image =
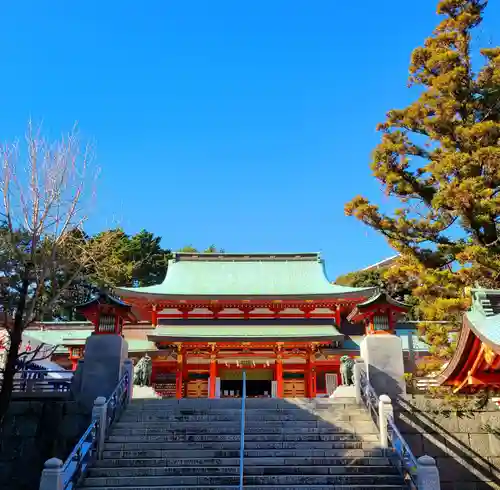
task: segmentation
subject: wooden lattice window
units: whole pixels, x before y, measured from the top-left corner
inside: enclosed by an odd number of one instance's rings
[[[389,319],[387,315],[375,315],[373,319],[374,329],[376,331],[387,331],[390,329],[389,326]]]
[[[99,320],[99,332],[102,333],[114,333],[115,329],[115,316],[113,315],[105,314],[101,314]]]

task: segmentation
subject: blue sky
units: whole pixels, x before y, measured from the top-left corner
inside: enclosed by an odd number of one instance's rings
[[[62,0],[47,2],[16,0],[2,5],[0,140],[22,136],[30,116],[55,137],[78,121],[82,136],[95,141],[97,163],[101,169],[96,205],[88,225],[91,231],[119,224],[130,234],[144,228],[162,236],[164,245],[176,249],[188,244],[201,248],[213,243],[229,252],[291,252],[322,251],[330,277],[366,266],[393,254],[382,238],[352,218],[344,217],[343,204],[358,193],[384,204],[384,199],[369,169],[370,154],[379,139],[374,127],[389,109],[407,104],[413,93],[405,87],[410,51],[423,41],[437,23],[435,0],[366,2],[258,0],[239,2],[232,0],[87,1],[69,2]],[[498,41],[499,2],[491,2],[475,43],[479,46]]]

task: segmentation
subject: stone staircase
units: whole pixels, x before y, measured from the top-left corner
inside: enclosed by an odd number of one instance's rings
[[[333,401],[328,399],[306,400],[248,399],[247,403],[245,441],[244,489],[284,489],[401,490],[406,489],[402,478],[377,446],[376,429],[365,410],[349,401]],[[82,485],[83,489],[108,490],[134,489],[139,490],[194,489],[213,490],[220,489],[237,490],[239,486],[240,428],[241,400],[184,399],[180,400],[134,400],[118,422],[114,425],[105,447],[103,458],[92,467]]]

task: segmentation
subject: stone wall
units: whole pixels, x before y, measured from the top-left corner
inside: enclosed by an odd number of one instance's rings
[[[55,456],[64,460],[68,455],[90,422],[90,417],[77,402],[51,399],[42,400],[13,400],[0,436],[0,490],[37,490],[43,465],[46,460]]]
[[[441,490],[481,490],[495,488],[500,489],[500,438],[486,430],[485,425],[500,426],[500,410],[493,404],[473,412],[448,412],[443,402],[426,398],[422,396],[408,396],[405,401],[401,401],[395,412],[399,429],[417,457],[426,454],[435,458],[440,471]]]

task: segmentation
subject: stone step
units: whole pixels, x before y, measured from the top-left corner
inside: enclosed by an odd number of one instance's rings
[[[359,408],[354,399],[332,400],[334,399],[317,399],[313,400],[307,399],[246,399],[245,406],[246,410],[270,409],[268,408],[293,410],[316,409],[320,410],[327,409],[342,409]],[[180,400],[174,399],[135,399],[130,402],[130,408],[136,408],[147,409],[151,408],[176,410],[181,409],[210,410],[215,409],[240,409],[242,405],[242,399],[189,399],[185,398]]]
[[[334,424],[319,421],[317,422],[304,422],[297,425],[289,423],[272,422],[270,423],[245,423],[245,434],[258,433],[268,433],[295,432],[306,433],[311,429],[315,429],[319,432],[345,432],[374,433],[378,432],[376,426],[370,422],[359,422],[354,424],[349,422],[345,422]],[[183,422],[179,423],[171,422],[137,422],[119,421],[113,425],[114,430],[123,429],[150,429],[150,431],[155,431],[161,429],[175,433],[189,432],[192,433],[216,433],[239,434],[241,430],[241,424],[223,423],[189,423]]]
[[[118,442],[122,443],[131,442],[229,442],[240,441],[240,434],[229,435],[215,434],[184,434],[154,433],[152,431],[146,434],[120,434],[114,433],[108,438],[108,442]],[[377,442],[380,437],[376,434],[365,434],[361,436],[351,433],[324,434],[320,433],[307,434],[286,433],[282,434],[245,434],[245,442],[290,442],[294,441],[309,442],[315,441],[320,442],[325,442],[329,441],[336,442],[352,441]]]
[[[168,450],[189,449],[196,449],[200,450],[207,449],[230,449],[239,448],[239,442],[157,442],[109,442],[105,444],[105,450]],[[256,449],[372,449],[375,445],[374,443],[359,441],[347,441],[337,442],[329,441],[323,442],[311,441],[267,442],[245,442],[245,449],[249,450]]]
[[[296,408],[300,409],[309,408],[316,408],[320,409],[332,407],[338,409],[354,407],[359,407],[354,398],[342,399],[334,399],[322,398],[310,399],[306,398],[282,399],[247,399],[245,404],[246,408],[250,410],[254,409],[271,408],[284,408],[291,409]]]
[[[222,430],[216,427],[185,427],[181,428],[177,427],[171,427],[142,425],[120,426],[111,430],[111,435],[117,435],[166,434],[179,435],[191,434],[204,435],[213,434],[240,435],[241,429],[234,427]],[[245,428],[245,436],[258,434],[262,435],[283,434],[341,434],[345,433],[372,434],[379,432],[374,428],[370,427],[362,430],[357,430],[352,426],[348,425],[341,427],[299,427],[295,428],[290,426],[284,427],[270,427],[264,426]]]
[[[157,419],[136,421],[138,420],[127,420],[127,417],[123,417],[116,423],[117,427],[125,424],[136,425],[140,424],[155,427],[151,424],[163,425],[165,427],[216,427],[221,428],[232,427],[240,427],[242,421],[238,420],[221,422],[222,421],[199,421],[193,420],[189,421],[167,420]],[[329,427],[337,423],[350,423],[347,421],[333,421],[319,419],[315,420],[303,420],[299,422],[291,422],[287,420],[269,420],[263,421],[245,420],[245,428],[260,427],[264,426],[269,427]],[[371,422],[357,422],[360,424],[373,425]]]
[[[88,473],[89,477],[115,478],[122,477],[134,478],[141,477],[168,476],[232,476],[240,474],[239,462],[237,465],[227,466],[217,466],[213,465],[204,467],[196,465],[184,466],[162,467],[157,466],[145,467],[119,467],[111,468],[93,467],[89,469]]]
[[[180,399],[171,399],[132,399],[129,405],[131,407],[161,407],[173,409],[183,408],[198,409],[202,410],[211,409],[241,408],[241,399],[211,399],[207,398],[193,399],[186,398]]]
[[[349,487],[342,485],[330,485],[326,486],[318,485],[245,485],[245,490],[408,490],[407,485],[380,485],[349,485]],[[210,485],[167,485],[146,486],[136,487],[136,490],[225,490],[240,490],[239,485],[218,485],[214,486]],[[122,490],[124,486],[93,486],[87,485],[87,488],[94,488],[100,490]]]
[[[251,437],[255,436],[272,435],[285,436],[290,434],[299,435],[313,434],[330,435],[355,434],[378,434],[378,430],[373,425],[365,426],[358,426],[350,424],[342,424],[342,426],[310,427],[302,427],[286,426],[282,427],[270,426],[245,427],[245,436]],[[218,435],[224,434],[233,437],[241,433],[241,427],[231,427],[230,430],[220,431],[215,427],[205,426],[201,428],[197,426],[184,427],[180,428],[160,425],[156,426],[152,426],[145,424],[139,424],[123,426],[117,426],[112,428],[110,434],[113,435],[130,436],[145,435],[172,435],[180,437],[184,435],[207,435],[211,434]]]
[[[188,422],[203,422],[207,423],[218,422],[225,422],[240,423],[241,419],[241,414],[230,410],[226,415],[222,414],[215,415],[203,414],[195,414],[191,415],[181,414],[168,414],[161,412],[149,412],[143,411],[141,412],[127,412],[122,415],[121,420],[124,421],[161,421],[177,423]]]
[[[245,418],[248,421],[274,421],[272,420],[298,422],[310,420],[349,420],[353,418],[361,420],[371,420],[370,415],[364,411],[351,410],[353,411],[328,411],[312,413],[302,411],[299,413],[294,414],[282,413],[274,411],[270,413],[261,413],[264,411],[247,412]]]
[[[192,465],[190,466],[175,466],[165,467],[159,466],[125,467],[106,468],[98,467],[90,468],[88,475],[93,478],[113,478],[126,477],[131,478],[157,476],[187,476],[194,475],[199,476],[240,475],[240,465],[226,466],[204,466]],[[256,466],[244,466],[244,476],[301,475],[343,475],[347,476],[366,475],[382,476],[387,475],[400,475],[394,466],[315,466],[300,465],[294,466]]]
[[[240,442],[238,441],[229,442],[225,441],[185,442],[130,442],[106,442],[105,449],[110,451],[121,450],[163,450],[167,451],[169,450],[192,449],[194,450],[215,449],[221,450],[240,449]]]
[[[226,448],[222,449],[213,448],[209,449],[162,449],[105,449],[103,452],[104,459],[182,459],[213,458],[217,459],[228,458],[239,458],[240,454],[239,445],[237,449]],[[363,458],[384,457],[385,453],[383,449],[378,448],[364,449],[359,448],[339,449],[296,449],[284,448],[282,449],[245,449],[245,459],[250,458]]]
[[[268,415],[256,414],[246,414],[245,419],[248,423],[255,422],[263,423],[278,422],[298,423],[322,421],[334,423],[340,421],[371,421],[369,414],[362,412],[343,412],[339,413],[331,412],[326,412],[322,414],[316,414],[302,413],[294,415],[282,415],[277,412]],[[193,415],[181,414],[169,414],[162,412],[155,412],[140,411],[136,412],[126,412],[120,420],[133,422],[160,421],[176,423],[183,422],[203,422],[207,423],[216,422],[224,422],[239,423],[241,420],[241,413],[237,413],[231,412],[226,415],[222,414],[215,415],[191,414]]]
[[[300,465],[313,466],[341,466],[345,467],[356,466],[386,466],[390,465],[390,459],[382,457],[365,458],[361,457],[353,458],[342,458],[338,457],[328,458],[323,457],[311,458],[282,458],[245,458],[245,468],[252,466],[281,466],[285,465],[290,466]],[[157,459],[151,458],[128,459],[124,458],[118,459],[102,459],[95,462],[95,466],[104,468],[123,467],[148,467],[161,466],[165,467],[186,466],[191,466],[195,465],[202,466],[232,466],[240,464],[240,458],[209,458]]]
[[[328,411],[316,412],[296,411],[296,413],[289,412],[283,413],[273,410],[268,413],[261,413],[265,411],[245,412],[245,419],[251,421],[259,421],[263,420],[268,421],[276,420],[291,421],[304,421],[334,419],[343,419],[346,417],[355,417],[361,419],[369,419],[369,414],[364,411]],[[193,420],[206,421],[216,421],[241,420],[241,411],[227,410],[226,413],[181,413],[177,412],[171,413],[163,411],[149,410],[126,411],[123,417],[146,417],[151,418],[156,417],[160,417],[165,420],[180,421],[184,420],[189,421]]]
[[[244,485],[251,485],[346,485],[394,485],[401,484],[401,475],[373,475],[369,474],[337,475],[304,475],[254,475],[244,476]],[[133,478],[127,477],[88,477],[83,480],[83,487],[107,487],[111,486],[118,487],[131,487],[137,489],[143,486],[178,485],[239,485],[239,475],[214,476],[192,475],[185,476],[181,475],[174,476],[138,476]]]
[[[358,405],[341,405],[337,404],[317,405],[309,405],[297,406],[295,405],[281,406],[274,403],[270,405],[263,405],[259,407],[245,406],[245,412],[248,414],[255,414],[273,412],[280,412],[292,415],[297,415],[302,413],[347,412],[352,411],[360,413],[366,411],[365,407]],[[221,404],[211,407],[208,405],[193,405],[189,406],[177,405],[145,404],[141,405],[131,403],[126,410],[133,412],[145,411],[150,412],[160,412],[186,414],[226,414],[232,412],[241,413],[241,405],[227,405]]]

